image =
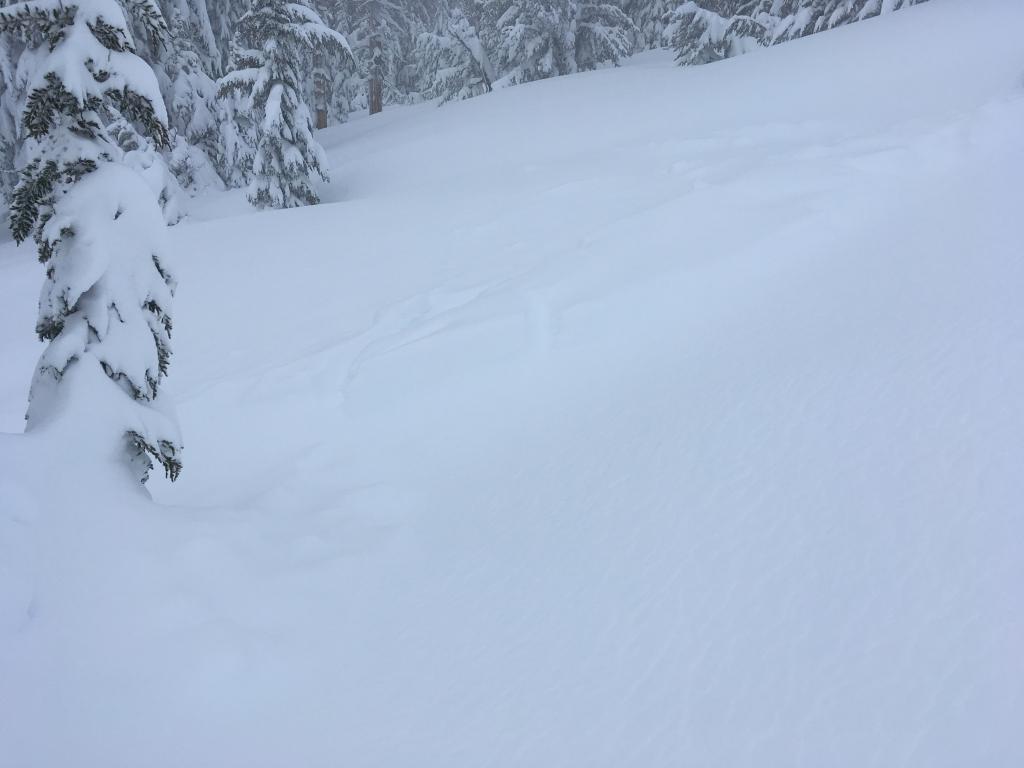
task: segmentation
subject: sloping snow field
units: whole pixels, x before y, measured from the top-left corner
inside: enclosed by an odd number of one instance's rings
[[[180,279],[169,393],[179,402],[187,466],[178,484],[153,483],[154,504],[76,437],[54,432],[0,435],[0,764],[6,768],[306,768],[891,766],[1015,768],[1024,764],[1024,47],[1024,4],[1015,0],[937,0],[913,9],[710,66],[679,70],[666,52],[641,55],[621,68],[537,83],[458,104],[397,109],[323,132],[335,179],[317,208],[255,214],[238,191],[194,200],[192,218],[169,232]],[[28,383],[39,349],[31,337],[41,272],[31,248],[0,245],[0,429],[20,433]]]

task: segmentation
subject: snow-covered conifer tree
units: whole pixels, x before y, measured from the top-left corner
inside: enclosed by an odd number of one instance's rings
[[[321,55],[332,54],[339,58],[351,56],[345,37],[326,26],[315,11],[304,5],[284,0],[256,0],[251,11],[239,21],[237,30],[240,47],[236,57],[237,69],[221,80],[221,93],[239,92],[248,93],[253,111],[256,145],[248,198],[257,207],[286,208],[318,203],[319,198],[310,185],[314,173],[327,180],[323,150],[313,136],[310,112],[302,97],[300,72],[308,66],[314,49]]]
[[[170,360],[171,301],[175,283],[163,258],[164,221],[152,191],[137,173],[122,163],[123,153],[110,129],[115,123],[127,123],[159,147],[167,144],[166,117],[154,71],[134,53],[134,40],[124,11],[134,12],[158,35],[162,21],[153,4],[132,2],[123,6],[115,0],[79,0],[73,5],[57,0],[31,0],[0,8],[0,35],[18,37],[37,58],[20,120],[25,139],[25,162],[11,202],[11,229],[18,242],[32,236],[46,270],[36,331],[47,344],[32,382],[27,420],[29,429],[71,418],[71,412],[88,419],[92,429],[108,432],[93,438],[121,445],[140,479],[146,480],[154,458],[172,480],[181,470],[181,442],[174,416],[159,394]]]
[[[355,6],[351,0],[308,0],[308,4],[316,11],[327,27],[344,35],[351,49],[351,55],[342,58],[327,56],[315,56],[312,69],[304,73],[303,92],[305,100],[318,111],[326,109],[327,124],[344,122],[350,112],[366,107],[366,90],[365,75],[360,68],[353,29],[356,25],[350,18]]]
[[[575,56],[577,69],[581,71],[591,70],[608,63],[616,63],[632,51],[637,30],[630,18],[618,5],[608,2],[578,2],[575,29]]]
[[[603,64],[614,63],[631,51],[635,28],[626,14],[614,3],[582,2],[578,0],[491,0],[496,40],[494,46],[503,84],[516,84],[591,69]]]
[[[688,0],[673,10],[667,32],[672,35],[672,44],[677,53],[677,61],[683,65],[701,64],[741,54],[759,47],[769,46],[916,4],[925,0]]]
[[[8,39],[5,45],[0,46],[0,204],[6,205],[17,181],[17,173],[15,167],[15,161],[19,139],[17,121],[19,95],[16,83],[16,75],[17,63],[22,45],[19,41]]]
[[[32,68],[34,56],[28,45],[16,34],[0,35],[0,202],[6,209],[18,180],[17,159],[23,139],[19,124],[22,105],[27,94],[25,90]],[[9,4],[6,0],[0,0],[0,8]]]
[[[575,56],[574,3],[570,0],[494,0],[497,43],[495,49],[504,84],[518,84],[577,71]]]
[[[196,0],[204,4],[217,51],[220,57],[220,65],[211,75],[227,72],[233,68],[233,53],[232,42],[236,37],[238,21],[251,9],[251,3],[247,0]]]
[[[463,8],[441,3],[438,7],[432,30],[421,32],[417,40],[416,58],[422,93],[428,98],[440,98],[442,102],[468,98],[490,91],[496,77],[489,53],[479,31],[480,25],[479,14],[473,14],[475,3],[466,3],[470,12]]]
[[[170,50],[164,59],[163,70],[166,82],[164,92],[168,115],[172,146],[170,167],[181,184],[190,189],[201,188],[216,178],[215,163],[222,158],[224,151],[220,141],[221,133],[218,121],[217,86],[204,69],[202,59],[196,49],[197,30],[194,23],[177,7],[171,11],[170,38]]]
[[[412,61],[418,32],[425,27],[426,14],[423,4],[415,0],[400,2],[393,0],[346,0],[348,6],[346,13],[350,27],[349,35],[355,57],[366,77],[367,105],[371,114],[381,111],[385,103],[402,101],[416,78]]]
[[[184,47],[197,58],[200,68],[208,75],[212,77],[221,74],[226,59],[221,53],[210,16],[210,7],[212,3],[207,0],[160,0],[170,27],[172,48]],[[249,4],[235,0],[234,4],[244,10]],[[229,48],[230,36],[224,40],[225,51]]]
[[[671,14],[669,28],[677,61],[683,65],[703,64],[738,55],[771,44],[770,19],[761,15],[758,10],[760,0],[688,0],[677,7]]]
[[[262,63],[257,51],[240,49],[236,46],[233,51],[231,62],[231,72],[219,81],[216,103],[217,147],[218,153],[213,162],[218,174],[228,188],[246,187],[251,182],[253,161],[256,147],[256,125],[251,95],[251,83],[235,75],[236,72],[245,72],[258,69]],[[230,84],[237,78],[237,82]]]
[[[774,15],[779,18],[774,34],[775,42],[793,39],[876,16],[888,12],[894,11],[917,4],[926,0],[790,0],[790,2],[774,9]],[[766,6],[763,12],[770,12]]]
[[[671,44],[671,36],[666,31],[672,13],[679,3],[675,0],[627,0],[623,8],[636,27],[636,32],[634,36],[634,48],[638,50],[666,47]]]

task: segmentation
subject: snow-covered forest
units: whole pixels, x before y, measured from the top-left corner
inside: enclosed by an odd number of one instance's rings
[[[141,94],[166,111],[166,137],[133,130],[133,116],[107,101],[102,121],[130,165],[156,178],[165,215],[172,224],[181,213],[181,197],[212,187],[248,187],[255,206],[289,207],[317,202],[308,180],[325,177],[321,151],[310,130],[346,121],[351,113],[381,111],[384,106],[464,99],[511,85],[615,65],[634,51],[673,47],[681,64],[706,63],[890,11],[922,0],[699,0],[673,4],[658,0],[600,3],[559,0],[315,0],[308,2],[251,2],[247,0],[123,0],[119,3],[5,2],[1,3],[3,47],[0,57],[0,194],[10,206],[22,167],[30,164],[32,134],[24,120],[28,102],[54,64],[40,52],[59,40],[59,62],[87,63],[99,44],[118,54],[134,54],[152,73],[157,91]],[[116,41],[73,31],[92,18],[102,19],[120,35]],[[86,97],[64,82],[74,96]]]
[[[0,768],[311,768],[341,766],[892,766],[1024,766],[1024,472],[1024,231],[1019,224],[1024,158],[1024,1],[993,0],[0,0]]]

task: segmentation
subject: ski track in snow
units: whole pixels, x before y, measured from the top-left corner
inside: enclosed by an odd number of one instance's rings
[[[235,192],[195,200],[192,219],[170,231],[180,278],[170,385],[186,437],[186,469],[178,485],[153,484],[157,503],[94,479],[91,459],[19,434],[0,441],[0,766],[488,766],[1016,766],[1024,764],[1024,592],[1023,520],[1024,340],[1019,180],[1024,174],[1024,52],[1017,39],[1024,7],[1007,0],[936,0],[896,14],[706,67],[679,71],[664,54],[643,54],[621,68],[527,85],[464,103],[399,109],[323,132],[335,179],[317,208],[252,215]],[[40,269],[29,249],[0,244],[1,428],[17,432],[37,346],[30,337]],[[63,457],[58,483],[38,468]]]

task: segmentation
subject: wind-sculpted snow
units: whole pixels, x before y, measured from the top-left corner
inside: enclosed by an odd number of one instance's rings
[[[238,192],[203,197],[170,233],[177,269],[174,396],[189,445],[189,466],[178,483],[154,486],[157,504],[120,482],[109,456],[71,462],[75,440],[0,434],[0,766],[245,766],[829,766],[1014,767],[1022,764],[1024,584],[1024,399],[1024,263],[1017,188],[1024,169],[1024,51],[1017,42],[1024,6],[995,0],[932,3],[710,67],[678,69],[668,53],[646,54],[619,68],[527,85],[456,104],[396,109],[319,134],[338,182],[319,187],[322,206],[254,214]],[[32,362],[34,255],[4,243],[0,252],[0,427],[17,432]],[[55,485],[41,473],[64,456],[68,481]]]

